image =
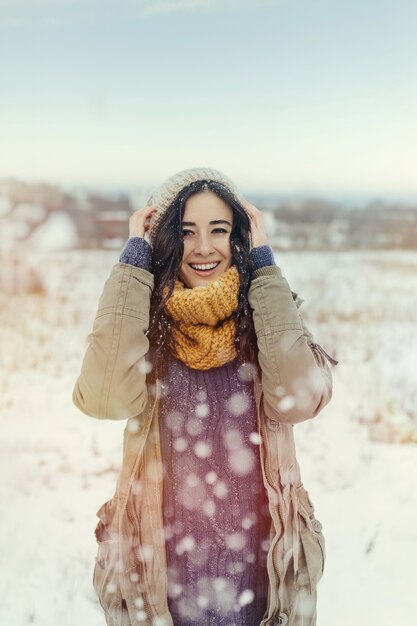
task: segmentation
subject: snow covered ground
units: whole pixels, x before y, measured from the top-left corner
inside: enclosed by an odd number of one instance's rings
[[[327,553],[325,572],[318,589],[318,626],[413,626],[417,612],[414,571],[417,560],[417,412],[415,374],[417,370],[417,253],[363,251],[343,253],[286,252],[275,255],[293,290],[305,300],[300,309],[317,342],[340,362],[334,369],[334,395],[331,403],[317,418],[294,427],[303,482],[314,503],[326,537]],[[0,295],[0,325],[1,465],[2,539],[0,551],[0,623],[9,626],[103,626],[104,618],[91,584],[96,545],[93,533],[98,507],[112,496],[121,455],[123,423],[94,420],[81,414],[72,404],[71,397],[102,286],[118,254],[114,252],[43,253],[31,258],[45,282],[47,295]]]

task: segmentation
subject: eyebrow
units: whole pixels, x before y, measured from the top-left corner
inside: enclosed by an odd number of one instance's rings
[[[226,220],[213,220],[208,223],[211,225],[222,224],[226,224],[232,227],[232,224]],[[196,226],[196,223],[183,221],[182,224],[184,226]]]

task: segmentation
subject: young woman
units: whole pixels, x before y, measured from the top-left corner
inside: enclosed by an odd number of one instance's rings
[[[128,419],[124,435],[123,460],[114,497],[99,508],[97,529],[98,553],[94,573],[94,585],[108,625],[191,626],[264,626],[269,625],[314,626],[316,622],[316,586],[323,573],[326,544],[311,501],[302,483],[294,448],[293,425],[317,415],[332,398],[332,377],[329,363],[337,364],[313,339],[297,310],[303,300],[293,293],[271,254],[260,211],[240,196],[231,180],[216,169],[196,168],[177,172],[152,194],[146,206],[131,216],[129,238],[103,290],[89,343],[72,399],[85,414],[104,419]]]

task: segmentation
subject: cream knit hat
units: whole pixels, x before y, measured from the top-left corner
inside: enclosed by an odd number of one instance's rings
[[[163,184],[153,191],[146,204],[149,205],[157,206],[158,210],[152,216],[148,233],[149,239],[152,246],[153,240],[159,222],[171,203],[182,189],[193,182],[200,180],[216,181],[222,184],[230,190],[234,195],[238,194],[237,187],[228,177],[218,170],[204,167],[196,167],[182,170],[167,179]]]

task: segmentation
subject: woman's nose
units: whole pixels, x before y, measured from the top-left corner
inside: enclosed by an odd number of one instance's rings
[[[195,249],[194,251],[199,254],[206,255],[213,251],[213,247],[211,243],[210,238],[205,236],[200,236],[195,242]]]

